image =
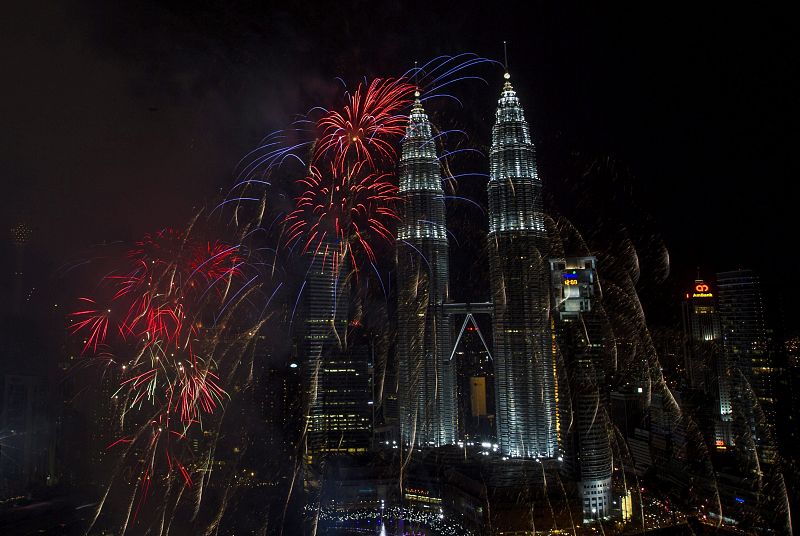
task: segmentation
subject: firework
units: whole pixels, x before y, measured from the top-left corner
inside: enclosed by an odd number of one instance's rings
[[[202,425],[203,415],[213,414],[228,396],[219,375],[214,350],[224,322],[204,328],[204,323],[219,319],[221,314],[253,279],[244,284],[242,268],[244,263],[239,247],[218,241],[200,241],[181,231],[167,229],[146,236],[135,244],[119,261],[117,269],[103,278],[97,288],[97,297],[80,298],[80,309],[68,315],[69,331],[74,335],[82,335],[82,353],[89,358],[95,358],[116,365],[115,376],[119,378],[119,386],[113,397],[122,401],[121,430],[130,432],[112,442],[107,449],[125,448],[123,458],[137,451],[141,468],[139,481],[140,498],[134,514],[135,520],[159,468],[175,474],[188,486],[192,485],[192,465],[181,458],[190,454],[186,439],[195,424]]]
[[[364,252],[369,260],[375,262],[375,253],[371,242],[374,238],[391,242],[392,234],[388,226],[389,222],[398,218],[393,206],[397,199],[397,188],[390,180],[390,174],[367,171],[365,162],[357,162],[344,173],[337,173],[334,164],[329,169],[329,173],[323,174],[313,165],[308,176],[300,182],[307,188],[297,199],[295,209],[286,217],[287,239],[288,244],[302,242],[302,252],[318,253],[323,245],[332,242],[338,245],[337,254],[351,256],[355,266],[354,250],[359,249]]]
[[[374,171],[381,161],[391,165],[396,157],[394,142],[405,133],[408,120],[406,110],[415,87],[402,79],[375,79],[366,87],[360,85],[348,99],[342,111],[332,110],[318,120],[317,125],[321,132],[321,136],[315,150],[314,161],[318,163],[332,155],[332,169],[342,174],[349,162],[366,162]]]
[[[253,376],[253,361],[245,365],[243,355],[257,329],[243,329],[241,304],[247,304],[261,287],[254,265],[266,266],[272,275],[283,272],[280,262],[305,262],[310,257],[333,269],[324,271],[342,279],[342,289],[349,285],[347,271],[359,272],[367,261],[380,279],[381,245],[393,243],[398,198],[395,177],[398,144],[406,132],[410,105],[416,89],[418,98],[451,97],[441,90],[463,78],[462,70],[487,60],[470,55],[438,58],[397,78],[381,78],[358,85],[336,109],[315,108],[287,129],[269,135],[239,163],[235,184],[212,212],[229,213],[239,235],[235,243],[198,240],[195,233],[168,229],[144,237],[118,258],[117,265],[69,317],[69,331],[80,338],[85,361],[102,359],[115,378],[119,431],[107,447],[119,453],[119,464],[109,479],[108,491],[121,474],[134,474],[127,484],[134,487],[121,529],[142,513],[148,493],[164,491],[161,531],[169,525],[184,491],[195,501],[195,517],[210,481],[225,409],[230,407],[228,393],[247,387]],[[207,530],[218,525],[236,483],[216,468],[214,484],[225,487],[219,507]],[[254,325],[260,326],[281,283],[257,302]],[[253,263],[248,257],[260,250],[270,251],[271,263]],[[302,282],[291,312],[289,329],[306,282]],[[443,152],[443,160],[459,151]],[[444,131],[438,139],[456,131]],[[104,495],[96,513],[103,509]]]

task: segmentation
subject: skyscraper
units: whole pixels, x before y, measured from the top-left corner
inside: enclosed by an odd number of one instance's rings
[[[307,401],[307,452],[312,460],[317,455],[366,452],[370,443],[372,417],[371,392],[368,357],[364,352],[354,351],[348,343],[348,317],[350,298],[349,267],[346,255],[337,255],[337,244],[325,243],[313,254],[303,290],[304,300],[302,347],[304,355],[303,372]]]
[[[686,292],[686,298],[683,304],[683,321],[686,346],[684,352],[684,356],[688,382],[689,386],[694,389],[706,389],[710,383],[710,376],[714,373],[713,358],[714,348],[721,340],[721,329],[714,294],[709,284],[701,279],[696,279],[690,292]]]
[[[568,398],[574,417],[570,429],[563,432],[565,465],[569,465],[579,482],[582,498],[584,522],[610,517],[611,502],[612,452],[609,440],[608,413],[609,392],[606,383],[605,343],[606,339],[603,321],[596,303],[599,296],[595,257],[550,259],[553,303],[553,312],[556,340],[567,369],[570,389],[559,389],[560,398]]]
[[[710,283],[697,279],[686,294],[682,309],[685,345],[684,354],[688,383],[690,388],[713,399],[714,407],[713,413],[715,444],[716,448],[722,450],[731,445],[731,401],[729,368],[722,345],[722,331],[715,290]]]
[[[506,74],[506,79],[497,108],[490,155],[490,178],[488,186],[489,224],[488,242],[491,292],[494,311],[494,350],[497,405],[498,440],[503,454],[515,457],[553,457],[557,451],[555,388],[555,376],[549,316],[549,269],[542,257],[547,245],[542,208],[542,185],[537,173],[534,148],[519,100]]]
[[[746,430],[737,430],[737,434],[745,443],[736,447],[747,449],[749,444],[755,446],[762,461],[769,462],[775,460],[777,454],[775,441],[777,368],[770,354],[763,299],[759,277],[751,269],[717,273],[718,300],[722,331],[725,358],[731,370],[732,403],[734,415],[738,414]],[[750,438],[740,435],[748,434]]]
[[[455,443],[457,424],[454,362],[450,358],[451,350],[449,317],[444,314],[444,304],[448,299],[448,282],[449,270],[444,198],[441,182],[441,170],[428,117],[418,97],[413,105],[405,138],[402,142],[402,153],[400,163],[399,192],[401,199],[401,220],[398,226],[397,245],[398,321],[398,378],[401,436],[403,443],[424,446],[437,446]]]

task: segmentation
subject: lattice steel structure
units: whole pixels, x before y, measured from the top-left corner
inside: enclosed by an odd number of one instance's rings
[[[431,125],[419,99],[413,105],[400,159],[399,193],[401,200],[401,220],[398,226],[397,244],[398,324],[397,355],[401,437],[404,444],[431,447],[452,444],[456,441],[457,418],[454,362],[450,358],[451,343],[450,323],[443,306],[448,299],[449,268],[444,199],[441,172]]]
[[[506,81],[497,107],[490,157],[490,178],[488,187],[489,227],[488,242],[492,299],[494,306],[494,350],[497,405],[498,441],[503,454],[514,457],[552,457],[557,454],[555,375],[549,315],[549,267],[542,257],[547,242],[542,211],[542,185],[536,169],[535,153],[523,110],[506,74]]]

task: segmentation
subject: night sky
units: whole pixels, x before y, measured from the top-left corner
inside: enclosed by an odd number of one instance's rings
[[[31,245],[34,257],[56,266],[98,242],[130,239],[166,225],[179,225],[231,183],[236,163],[270,131],[284,127],[313,105],[330,103],[341,90],[336,75],[355,85],[361,76],[396,75],[439,54],[470,52],[502,60],[502,40],[508,40],[510,69],[536,139],[545,186],[558,192],[576,158],[612,158],[629,169],[631,198],[648,215],[670,251],[674,278],[693,277],[696,265],[706,273],[746,266],[759,270],[770,287],[786,291],[783,307],[800,297],[796,284],[784,286],[798,260],[795,219],[798,177],[796,124],[798,92],[794,20],[788,13],[744,10],[744,6],[641,2],[612,6],[605,3],[531,2],[524,12],[496,2],[454,3],[442,8],[428,3],[341,3],[195,2],[168,7],[144,2],[30,2],[7,4],[0,22],[0,53],[3,75],[0,87],[0,165],[3,229],[22,219],[35,229]],[[482,101],[468,102],[459,119],[468,125],[474,145],[488,145],[492,115],[501,84],[501,69],[487,71],[488,86],[477,85],[470,91]]]

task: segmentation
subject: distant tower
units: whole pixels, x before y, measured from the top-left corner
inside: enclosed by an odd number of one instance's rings
[[[737,430],[738,434],[751,434],[752,444],[748,439],[744,445],[737,444],[737,448],[748,448],[747,443],[755,446],[762,462],[774,462],[777,456],[775,441],[776,401],[779,372],[769,351],[769,344],[762,293],[759,278],[751,269],[717,273],[718,302],[720,314],[725,358],[730,369],[733,413],[740,416],[747,430]]]
[[[400,160],[399,194],[402,200],[401,217],[397,235],[398,333],[398,393],[400,416],[401,438],[404,443],[422,446],[439,446],[454,443],[456,439],[457,419],[454,362],[450,360],[450,323],[442,305],[448,300],[448,282],[449,270],[444,198],[441,182],[441,172],[431,125],[417,94],[412,109]]]
[[[304,383],[307,397],[307,453],[311,461],[318,456],[366,452],[371,440],[371,390],[368,359],[361,351],[353,351],[348,342],[348,318],[350,299],[349,263],[346,256],[338,254],[338,245],[327,241],[313,254],[303,290],[304,301],[302,342]]]
[[[488,186],[489,224],[488,242],[491,291],[494,313],[494,348],[497,406],[498,438],[502,454],[515,457],[553,457],[557,451],[555,388],[555,374],[549,318],[549,269],[542,257],[547,245],[542,208],[542,184],[537,172],[534,149],[522,108],[506,74],[506,79],[497,108],[490,155],[490,178]]]
[[[605,348],[606,339],[602,317],[598,311],[599,287],[594,256],[550,260],[553,301],[553,311],[556,339],[565,362],[569,377],[570,405],[574,416],[572,427],[564,432],[565,442],[564,449],[565,463],[578,480],[582,495],[583,521],[587,522],[610,517],[612,488],[612,455],[607,414],[609,395],[605,373],[607,368]],[[560,390],[561,398],[566,396],[565,390]]]
[[[24,255],[25,249],[30,239],[32,231],[24,222],[21,222],[10,229],[10,239],[15,249],[14,270],[12,276],[12,289],[11,312],[18,315],[21,311],[21,307],[23,299],[24,273]]]
[[[724,450],[732,444],[731,429],[731,398],[729,368],[722,345],[722,330],[715,289],[712,284],[700,279],[695,280],[682,305],[685,347],[684,352],[685,364],[689,386],[697,392],[705,393],[714,399],[714,407],[715,447],[719,450]]]

